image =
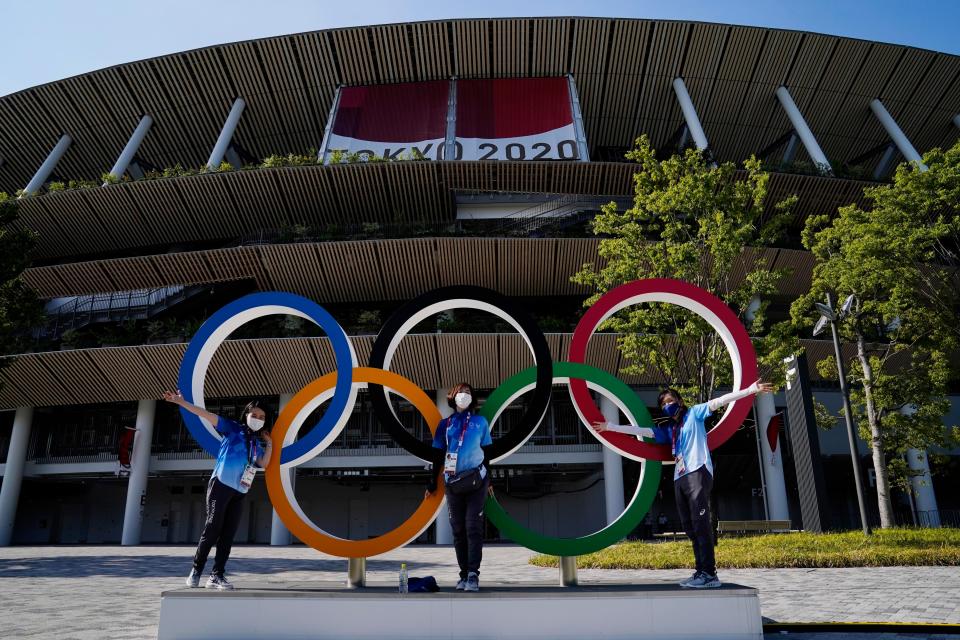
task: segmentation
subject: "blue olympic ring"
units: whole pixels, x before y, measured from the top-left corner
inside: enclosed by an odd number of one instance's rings
[[[279,292],[263,292],[248,295],[226,305],[213,314],[201,327],[189,343],[180,368],[178,384],[185,401],[204,407],[204,384],[208,367],[221,343],[236,329],[250,321],[264,316],[284,314],[297,316],[313,322],[326,332],[332,345],[336,364],[337,379],[330,405],[317,425],[302,438],[282,449],[281,463],[299,464],[309,459],[319,450],[327,446],[328,436],[337,433],[336,428],[341,420],[348,420],[350,413],[344,409],[354,405],[356,390],[352,384],[352,369],[358,365],[353,348],[344,330],[328,312],[315,302],[295,294]],[[216,456],[220,447],[220,438],[214,426],[181,408],[180,412],[189,431],[208,454]]]

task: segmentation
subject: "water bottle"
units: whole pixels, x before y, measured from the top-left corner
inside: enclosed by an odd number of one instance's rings
[[[401,564],[399,579],[399,593],[402,595],[408,593],[408,575],[406,562]]]

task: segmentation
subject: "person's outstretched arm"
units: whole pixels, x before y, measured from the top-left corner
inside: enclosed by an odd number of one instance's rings
[[[707,404],[712,413],[723,407],[736,401],[751,395],[757,395],[761,393],[768,393],[774,390],[773,385],[762,381],[758,380],[745,389],[729,393],[709,400]]]
[[[669,442],[669,437],[664,429],[651,428],[647,427],[640,427],[632,425],[619,425],[609,422],[594,422],[593,427],[598,432],[609,431],[628,435],[632,435],[638,438],[653,438],[657,443]]]
[[[220,419],[218,415],[190,403],[185,400],[179,390],[176,393],[164,391],[162,396],[165,401],[175,404],[201,418],[206,420],[216,428]]]

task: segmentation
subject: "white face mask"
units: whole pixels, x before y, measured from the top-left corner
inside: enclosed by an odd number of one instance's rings
[[[460,392],[455,395],[455,402],[456,406],[460,409],[464,409],[471,405],[472,397],[470,393]]]
[[[256,418],[251,415],[248,415],[246,421],[249,428],[254,432],[258,431],[263,427],[265,423],[265,419]]]

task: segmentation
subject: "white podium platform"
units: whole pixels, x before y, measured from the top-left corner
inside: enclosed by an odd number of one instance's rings
[[[254,584],[230,593],[186,588],[163,592],[158,636],[160,640],[259,639],[357,639],[361,640],[498,639],[512,638],[561,640],[658,638],[675,640],[730,639],[761,639],[763,634],[757,590],[733,584],[710,590],[686,590],[672,584],[656,583],[631,584],[613,583],[588,584],[567,588],[542,584],[483,584],[480,593],[465,593],[447,589],[431,594],[398,594],[394,585],[374,584],[354,591],[338,583]]]

